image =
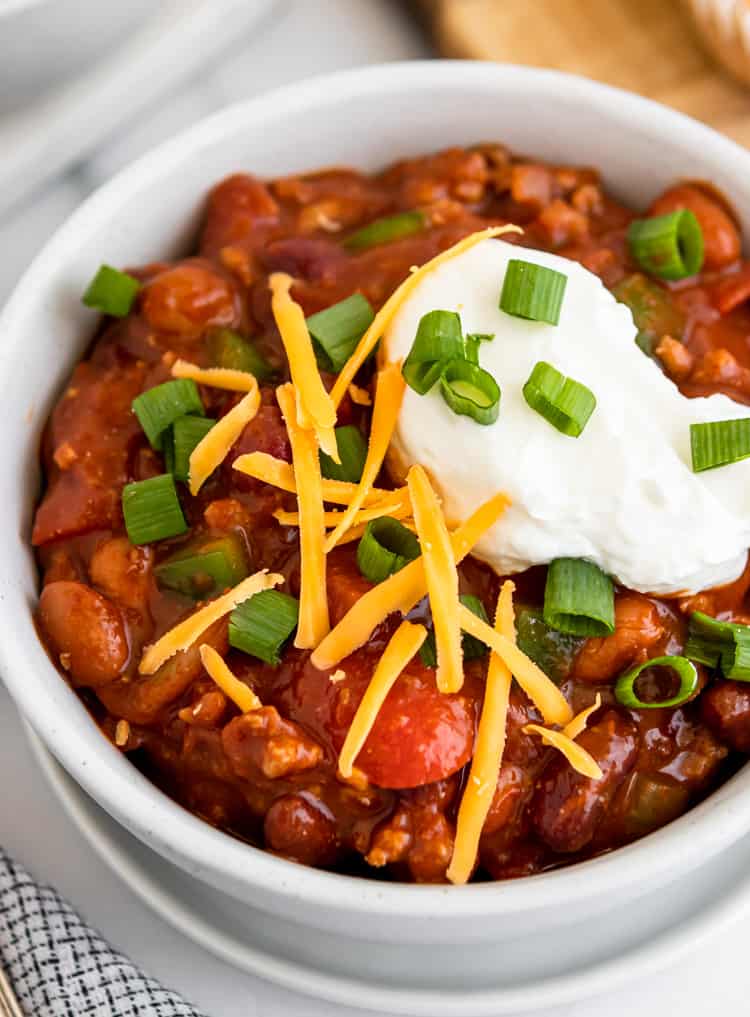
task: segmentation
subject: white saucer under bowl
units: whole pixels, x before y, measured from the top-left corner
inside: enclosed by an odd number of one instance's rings
[[[590,922],[566,928],[564,938],[554,932],[518,938],[509,949],[507,941],[498,948],[492,982],[471,977],[471,957],[462,950],[447,952],[433,944],[424,948],[434,953],[435,985],[410,982],[407,970],[394,955],[393,980],[388,983],[368,977],[367,951],[384,949],[382,945],[354,940],[344,956],[338,940],[333,953],[326,934],[289,936],[288,923],[278,922],[193,878],[155,853],[108,816],[68,775],[24,721],[32,751],[57,798],[88,843],[141,900],[182,933],[232,965],[287,988],[344,1005],[391,1013],[437,1017],[497,1017],[565,1003],[606,991],[677,961],[685,951],[697,949],[702,939],[729,925],[750,902],[750,837],[742,838],[720,856],[660,890],[658,910],[642,898]]]

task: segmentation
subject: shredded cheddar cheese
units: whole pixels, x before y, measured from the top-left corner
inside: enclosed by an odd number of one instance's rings
[[[212,601],[177,625],[146,649],[139,666],[139,673],[147,675],[153,674],[168,660],[177,653],[192,646],[212,624],[218,621],[240,604],[264,590],[273,588],[284,581],[284,576],[263,570],[245,579],[227,593]]]
[[[331,393],[333,403],[337,408],[358,372],[395,316],[404,301],[427,274],[447,261],[486,239],[510,232],[522,233],[520,227],[512,225],[491,227],[468,236],[421,266],[413,269],[411,274],[402,282],[380,309],[337,378]]]
[[[189,489],[194,497],[213,471],[222,463],[248,423],[255,417],[260,406],[260,394],[257,384],[253,378],[253,386],[231,410],[218,420],[194,449],[189,458]]]
[[[344,778],[351,778],[355,761],[368,737],[382,705],[398,677],[417,652],[426,638],[427,632],[424,626],[403,621],[392,637],[379,661],[351,724],[339,756],[339,771]]]
[[[367,642],[377,625],[393,612],[408,613],[426,593],[426,581],[421,558],[410,563],[362,596],[314,651],[311,660],[315,667],[324,670],[334,667],[343,659]],[[481,536],[495,524],[510,502],[504,494],[498,494],[478,508],[466,522],[450,535],[455,561],[459,562],[469,553]]]
[[[266,453],[254,452],[241,455],[232,464],[233,468],[246,475],[262,481],[290,493],[298,494],[293,466]],[[358,489],[356,484],[344,481],[340,481],[322,478],[324,501],[339,504],[348,505],[354,497]],[[365,500],[364,505],[371,505],[393,501],[400,502],[403,497],[407,496],[405,487],[394,491],[378,488],[371,488]]]
[[[354,526],[358,527],[374,519],[385,516],[389,516],[400,520],[408,517],[411,513],[411,506],[408,500],[400,501],[393,501],[361,509],[357,512],[353,520]],[[299,526],[299,512],[286,511],[279,509],[272,513],[278,522],[287,526]],[[325,527],[336,527],[343,518],[344,513],[339,511],[326,511],[324,515]],[[344,535],[344,541],[348,535],[348,533]]]
[[[512,675],[504,661],[496,654],[492,652],[488,666],[484,699],[470,772],[459,807],[452,858],[447,871],[447,878],[456,885],[468,882],[475,864],[481,833],[492,803],[498,779],[506,737],[506,726]],[[507,580],[502,587],[496,608],[495,630],[515,643],[515,627],[512,595],[514,591],[514,584]]]
[[[557,749],[565,756],[572,767],[583,776],[597,780],[603,776],[601,769],[591,755],[581,746],[561,731],[554,730],[535,724],[524,725],[523,732],[539,734],[544,743]]]
[[[462,629],[483,642],[505,662],[527,695],[542,713],[545,723],[565,725],[572,719],[572,712],[569,705],[560,691],[543,671],[509,639],[495,630],[461,603],[459,609],[460,624]]]
[[[303,310],[291,296],[290,291],[293,281],[286,273],[273,273],[269,280],[272,297],[272,310],[286,352],[297,401],[297,423],[305,429],[314,428],[319,447],[336,462],[340,462],[334,430],[336,419],[336,408],[321,379],[317,365],[314,350]]]
[[[403,396],[405,385],[399,365],[393,364],[387,366],[378,373],[368,449],[360,480],[356,491],[338,524],[326,540],[326,553],[332,550],[353,523],[380,471],[395,427]]]
[[[238,392],[252,392],[257,386],[257,379],[249,372],[233,369],[215,367],[211,368],[201,368],[196,365],[179,358],[172,367],[172,375],[176,378],[184,378],[193,380],[197,383],[212,387]]]
[[[571,739],[575,739],[585,728],[590,716],[600,708],[601,704],[601,695],[597,692],[594,703],[587,708],[579,712],[563,729],[563,734]]]
[[[438,499],[423,468],[415,464],[409,471],[407,479],[422,558],[434,629],[437,659],[436,681],[439,691],[446,693],[458,692],[463,685],[463,664],[461,634],[459,619],[459,586],[455,560],[449,534]]]
[[[243,682],[236,677],[223,659],[215,649],[207,644],[202,644],[199,649],[201,660],[206,671],[216,684],[227,697],[234,702],[243,713],[247,713],[262,707],[262,702],[254,692]]]
[[[351,399],[356,405],[365,406],[369,406],[373,403],[370,394],[367,390],[352,383],[349,386],[348,392]]]
[[[285,421],[291,447],[295,475],[300,481],[298,489],[300,556],[300,596],[299,619],[295,643],[298,648],[316,647],[328,632],[330,628],[327,595],[326,564],[324,548],[325,528],[322,481],[317,443],[312,431],[305,430],[298,424],[294,384],[286,384],[276,389],[277,399]]]

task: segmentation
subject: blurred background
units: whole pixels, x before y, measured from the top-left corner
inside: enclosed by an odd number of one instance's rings
[[[750,68],[750,10],[745,0],[130,0],[122,5],[95,0],[0,0],[0,248],[0,303],[47,236],[89,192],[143,152],[216,109],[279,85],[328,70],[385,61],[446,56],[505,61],[557,68],[586,75],[648,95],[710,123],[742,143],[750,143]]]

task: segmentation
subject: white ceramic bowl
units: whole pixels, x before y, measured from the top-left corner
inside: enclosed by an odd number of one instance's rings
[[[362,945],[357,958],[349,950],[347,964],[396,980],[417,979],[435,987],[436,1015],[441,988],[456,984],[456,971],[474,985],[491,984],[493,951],[522,936],[598,917],[597,930],[606,938],[605,912],[682,876],[750,829],[750,768],[746,768],[691,813],[634,845],[583,864],[513,882],[462,887],[400,885],[333,875],[286,862],[221,834],[168,800],[101,737],[80,703],[53,668],[37,638],[31,615],[37,599],[37,575],[27,541],[39,479],[37,455],[41,428],[74,363],[85,348],[93,323],[79,298],[98,263],[138,264],[188,250],[208,187],[223,175],[243,168],[265,176],[342,163],[368,168],[443,146],[495,139],[545,159],[600,166],[613,193],[639,207],[682,173],[709,179],[729,194],[747,229],[750,224],[750,154],[706,127],[649,101],[582,79],[542,70],[478,63],[430,62],[369,68],[305,82],[224,111],[151,153],[100,190],[57,232],[26,273],[0,319],[0,383],[3,394],[3,430],[0,496],[5,522],[0,551],[0,668],[11,693],[49,748],[78,782],[114,817],[144,842],[194,876],[275,917],[274,932],[282,950],[323,942],[333,957],[342,941]]]
[[[153,0],[128,0],[124,3],[98,0],[0,0],[0,114],[20,107],[80,70],[105,57],[107,50],[123,38],[127,31],[154,9]]]

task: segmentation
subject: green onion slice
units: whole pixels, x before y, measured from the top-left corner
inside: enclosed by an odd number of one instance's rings
[[[468,362],[479,365],[479,349],[482,342],[492,341],[495,337],[494,333],[470,333],[465,336],[465,358]]]
[[[633,221],[628,230],[628,240],[632,257],[649,274],[670,281],[680,280],[694,275],[700,271],[704,258],[704,242],[701,227],[694,213],[688,209],[680,209],[663,215]]]
[[[575,657],[583,644],[581,638],[554,630],[544,621],[541,610],[530,607],[521,606],[516,609],[516,619],[517,641],[519,648],[556,683],[560,683],[569,677]]]
[[[320,453],[320,461],[322,476],[328,479],[357,483],[361,478],[367,454],[368,445],[366,440],[359,429],[351,424],[335,428],[335,433],[340,463],[335,463],[332,458],[322,451]]]
[[[548,569],[545,591],[543,617],[546,624],[558,631],[577,636],[604,636],[612,633],[615,627],[614,608],[614,591],[612,579],[594,564],[583,559],[560,558],[553,561]]]
[[[567,275],[544,266],[518,259],[511,259],[508,263],[499,302],[500,309],[511,315],[530,320],[544,322],[554,325],[558,324],[567,282]]]
[[[413,345],[402,367],[402,373],[407,384],[419,394],[423,395],[430,391],[441,375],[444,364],[453,360],[462,360],[466,357],[460,318],[456,312],[443,310],[432,310],[421,317]]]
[[[373,583],[379,583],[417,558],[421,553],[417,537],[397,520],[387,516],[382,516],[368,523],[358,545],[356,557],[358,567],[363,576]]]
[[[750,627],[737,623],[720,621],[700,612],[694,612],[690,617],[688,637],[683,653],[689,659],[713,668],[719,668],[725,677],[735,680],[750,681]]]
[[[690,425],[692,468],[695,473],[743,460],[750,456],[750,417],[730,420],[696,423]]]
[[[175,420],[172,429],[172,444],[173,458],[171,471],[176,479],[187,483],[189,479],[189,462],[191,454],[200,442],[217,422],[213,419],[201,417],[185,416]],[[165,439],[165,447],[170,443]]]
[[[462,633],[462,648],[464,662],[483,658],[488,652],[489,648],[486,644],[465,632]],[[430,625],[427,636],[419,651],[419,655],[422,662],[426,667],[437,668],[437,654],[434,627]],[[488,622],[488,617],[483,603],[477,596],[461,594],[459,598],[462,604],[468,608],[483,621]]]
[[[190,414],[203,416],[205,412],[196,383],[191,379],[175,379],[156,386],[144,392],[133,400],[132,408],[153,449],[161,450],[165,433],[178,418]]]
[[[596,397],[585,385],[562,374],[547,362],[541,361],[536,364],[523,388],[523,395],[528,405],[542,416],[559,431],[568,436],[577,437],[581,434],[596,406]]]
[[[294,598],[278,590],[265,590],[234,609],[229,618],[229,642],[232,647],[274,666],[280,664],[282,648],[298,626],[299,602]]]
[[[456,414],[469,416],[476,422],[483,425],[490,425],[498,419],[501,391],[494,378],[491,374],[477,365],[464,360],[453,360],[446,364],[440,376],[441,391],[444,399],[448,405]]]
[[[331,372],[339,372],[350,358],[362,336],[374,319],[374,312],[368,300],[361,293],[354,293],[349,297],[307,318],[307,325],[314,342],[316,355],[321,369]]]
[[[125,485],[122,494],[122,507],[126,529],[131,543],[137,545],[149,543],[184,533],[188,528],[180,504],[175,486],[174,478],[168,473]]]
[[[260,382],[272,381],[277,372],[261,353],[256,348],[252,342],[230,328],[218,327],[209,330],[206,338],[209,354],[214,365],[221,368],[243,371],[253,374]]]
[[[684,656],[664,656],[648,660],[619,677],[614,688],[615,698],[624,706],[636,709],[653,709],[679,706],[689,700],[694,694],[698,686],[698,673],[694,664]],[[657,701],[647,701],[640,698],[635,689],[636,681],[644,670],[655,667],[668,668],[676,674],[680,683],[677,693],[669,698]]]
[[[391,242],[423,231],[427,224],[426,216],[418,210],[412,210],[376,220],[352,234],[344,242],[344,247],[352,251],[361,251],[382,244]]]
[[[236,585],[249,574],[246,554],[239,536],[228,534],[221,537],[205,539],[193,542],[155,567],[154,574],[160,587],[176,591],[197,600],[204,599]]]
[[[130,311],[141,286],[140,282],[132,276],[105,264],[101,266],[86,290],[82,299],[84,305],[115,317],[126,317]]]

